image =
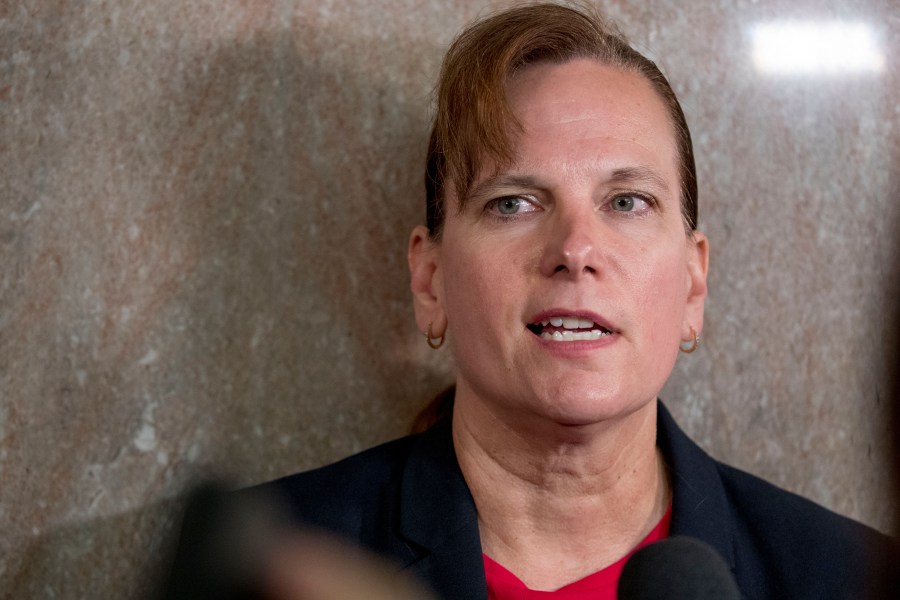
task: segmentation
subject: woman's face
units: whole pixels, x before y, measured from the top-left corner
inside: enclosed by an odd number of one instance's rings
[[[409,252],[418,322],[423,332],[430,322],[446,327],[458,369],[457,402],[480,401],[499,416],[536,416],[566,424],[588,424],[629,414],[654,400],[674,366],[680,341],[690,339],[690,326],[700,332],[706,288],[707,245],[703,234],[687,237],[681,215],[678,155],[671,122],[663,104],[644,77],[588,60],[575,60],[562,64],[537,64],[516,75],[508,84],[509,99],[523,131],[514,139],[515,161],[498,173],[492,164],[485,164],[462,211],[448,210],[440,244],[430,242],[423,228],[414,231]]]

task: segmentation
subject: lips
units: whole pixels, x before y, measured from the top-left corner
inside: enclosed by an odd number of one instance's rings
[[[578,314],[561,314],[555,311],[554,314],[546,314],[540,315],[531,323],[526,326],[529,331],[545,340],[559,342],[592,341],[614,334],[613,328],[599,317],[594,315]]]

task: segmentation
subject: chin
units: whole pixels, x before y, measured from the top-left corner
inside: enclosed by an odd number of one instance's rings
[[[571,426],[585,426],[625,417],[645,407],[651,402],[655,401],[655,394],[648,400],[639,400],[618,391],[599,389],[595,387],[579,387],[572,390],[561,389],[545,397],[541,404],[547,407],[546,416],[560,425]]]

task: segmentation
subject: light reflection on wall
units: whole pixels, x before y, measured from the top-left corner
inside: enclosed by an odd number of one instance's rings
[[[885,61],[875,34],[870,26],[857,22],[821,22],[787,21],[756,24],[751,31],[754,64],[759,71],[769,74],[800,75],[838,75],[852,73],[877,73],[883,69]]]

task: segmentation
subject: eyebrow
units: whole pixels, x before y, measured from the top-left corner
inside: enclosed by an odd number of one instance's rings
[[[608,182],[616,184],[631,184],[639,182],[647,182],[665,192],[669,192],[669,187],[664,178],[651,168],[646,166],[637,166],[633,167],[624,167],[613,170]],[[468,195],[467,200],[471,198],[488,195],[499,188],[514,187],[536,188],[540,186],[534,177],[521,175],[502,174],[490,177],[473,187]]]
[[[625,167],[613,170],[610,181],[614,183],[623,183],[646,182],[651,184],[665,192],[669,192],[669,187],[664,178],[651,168],[643,166]]]
[[[487,178],[483,181],[472,188],[467,199],[490,194],[492,190],[508,187],[522,187],[531,188],[538,187],[537,181],[534,177],[505,174]]]

